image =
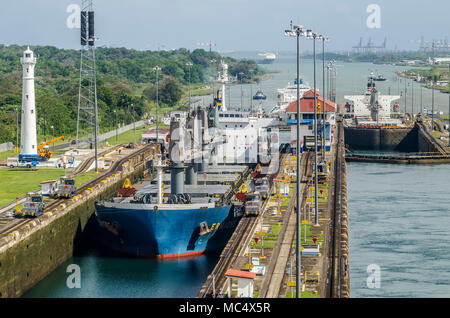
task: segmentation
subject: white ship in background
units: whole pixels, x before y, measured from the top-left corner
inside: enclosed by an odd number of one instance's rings
[[[276,105],[270,110],[269,115],[271,117],[287,118],[285,111],[289,104],[297,100],[297,81],[295,80],[293,84],[289,83],[285,88],[279,89],[277,91],[277,95],[278,101]],[[310,86],[304,83],[302,79],[300,79],[299,90],[300,95],[300,99],[302,98],[304,93],[312,89]]]
[[[273,63],[276,59],[276,54],[272,53],[259,53],[257,63],[262,64],[269,64]]]
[[[213,153],[211,161],[216,164],[264,163],[270,161],[269,149],[271,146],[269,139],[268,128],[277,123],[274,118],[267,117],[262,107],[255,107],[249,112],[239,111],[234,109],[225,98],[226,94],[226,85],[229,81],[228,70],[228,65],[222,61],[221,64],[222,69],[216,81],[222,84],[220,89],[215,93],[214,105],[215,111],[211,112],[213,115],[216,128],[218,128],[221,134],[227,142],[217,145]],[[278,145],[274,146],[278,149]]]
[[[347,95],[343,97],[348,101],[345,105],[345,113],[346,117],[351,117],[352,125],[360,125],[383,126],[387,125],[396,126],[402,126],[401,114],[398,103],[394,103],[394,101],[399,100],[401,96],[395,95],[382,95],[375,86],[375,84],[372,74],[368,80],[367,88],[365,93],[360,95]]]

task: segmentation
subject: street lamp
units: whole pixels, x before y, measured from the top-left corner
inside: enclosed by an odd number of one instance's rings
[[[434,128],[434,89],[436,80],[436,76],[434,75],[433,74],[432,89],[432,114],[431,112],[432,122],[431,129],[433,132]]]
[[[241,107],[240,111],[242,112],[243,111],[242,107],[243,109],[243,100],[242,102],[243,97],[242,82],[242,75],[244,75],[244,73],[243,72],[239,72],[238,75],[240,75],[241,96],[241,105],[240,109]]]
[[[299,87],[300,83],[300,36],[305,36],[305,31],[303,30],[303,26],[299,25],[292,26],[291,23],[291,29],[285,30],[285,35],[291,37],[297,37],[297,76],[296,80],[297,88],[297,144],[296,149],[297,159],[296,193],[296,203],[297,207],[296,224],[296,297],[301,299],[301,269],[300,238],[300,218],[301,208],[300,187],[301,183],[300,182],[301,178],[300,171],[300,91]]]
[[[117,111],[115,110],[113,111],[115,115],[115,120],[116,136],[116,145],[118,142],[118,128],[117,115]]]
[[[191,66],[194,65],[190,62],[186,63],[187,67],[188,65],[189,71],[189,111],[191,108]]]
[[[54,126],[53,125],[51,126],[52,132],[52,139],[56,138],[55,137],[54,130]],[[52,146],[54,152],[54,143],[52,143]]]
[[[158,92],[159,94],[158,79],[158,71],[160,71],[162,67],[156,66],[152,69],[156,72],[156,143],[160,142],[159,141],[158,121],[158,115],[159,99]]]
[[[214,84],[215,80],[214,81],[215,76],[214,74],[212,84],[213,105],[214,103],[214,101],[216,97],[215,94],[215,88]],[[218,61],[214,59],[210,60],[211,65],[212,64],[214,64]],[[217,72],[217,69],[216,70]]]
[[[318,149],[317,145],[318,141],[317,124],[317,96],[316,91],[317,93],[316,86],[316,40],[320,36],[316,33],[309,30],[307,32],[307,37],[313,40],[314,62],[314,141],[315,139],[314,146],[314,159],[315,157],[314,164],[314,182],[315,204],[314,202],[315,210],[315,226],[319,226],[318,217],[318,188],[317,190],[318,184],[318,160],[317,155]]]
[[[135,119],[134,105],[133,103],[131,104],[132,116],[133,122],[134,134],[136,134]]]
[[[326,112],[325,91],[325,41],[329,41],[327,40],[329,39],[324,36],[319,36],[322,40],[322,44],[323,72],[323,94],[322,92],[323,103],[322,108],[323,106],[322,112],[323,116],[322,143],[322,150],[323,154],[322,161],[325,162],[326,158],[325,159],[326,154],[325,149],[325,140],[326,136],[325,132],[326,126]]]

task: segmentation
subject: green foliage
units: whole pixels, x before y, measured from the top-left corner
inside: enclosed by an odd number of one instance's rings
[[[97,72],[97,91],[99,114],[99,130],[103,132],[114,128],[118,123],[125,124],[146,117],[152,112],[151,107],[155,102],[155,93],[156,73],[153,69],[157,64],[162,69],[158,74],[160,101],[165,107],[174,107],[179,102],[188,83],[200,85],[210,80],[209,75],[216,75],[217,67],[223,58],[217,53],[198,49],[191,52],[184,48],[168,51],[140,51],[123,48],[96,48]],[[54,135],[75,136],[76,130],[80,58],[80,50],[70,50],[47,46],[31,47],[37,58],[35,78],[38,133],[39,141]],[[7,46],[0,45],[0,142],[11,141],[15,143],[16,109],[20,109],[22,101],[22,68],[20,58],[27,47],[15,45]],[[245,72],[244,80],[249,80],[253,74],[263,73],[253,61],[239,62],[230,58],[225,58],[234,72]]]

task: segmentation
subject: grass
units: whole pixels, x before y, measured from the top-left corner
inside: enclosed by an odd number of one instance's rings
[[[321,295],[310,292],[301,292],[301,298],[320,298],[320,296]],[[286,292],[286,298],[295,298],[296,296],[296,292],[293,292],[293,297],[290,291]]]
[[[7,169],[0,169],[0,187],[3,191],[0,191],[0,207],[11,202],[17,197],[21,197],[25,195],[29,192],[32,192],[40,189],[40,182],[42,181],[58,179],[65,174],[63,169],[40,169],[33,171],[22,171]],[[94,172],[87,172],[82,175],[75,178],[76,185],[79,186],[97,176]]]
[[[121,144],[128,143],[136,141],[141,138],[143,132],[150,128],[147,126],[139,126],[141,127],[136,127],[136,131],[132,129],[126,132],[117,135],[117,140],[116,142],[116,137],[115,135],[107,140],[102,142],[101,144],[105,144],[107,142],[111,145]]]
[[[431,133],[436,139],[440,139],[441,136],[439,132],[433,130],[429,132],[431,132]]]

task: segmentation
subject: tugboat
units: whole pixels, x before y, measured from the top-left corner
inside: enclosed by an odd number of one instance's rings
[[[372,71],[370,74],[369,80],[370,79],[374,81],[386,81],[387,79],[381,74],[380,74],[377,76],[376,77]]]
[[[263,94],[264,93],[260,90],[259,89],[253,97],[253,100],[266,100],[267,96]]]
[[[386,81],[386,78],[381,74],[380,74],[375,78],[373,79],[376,81]]]

